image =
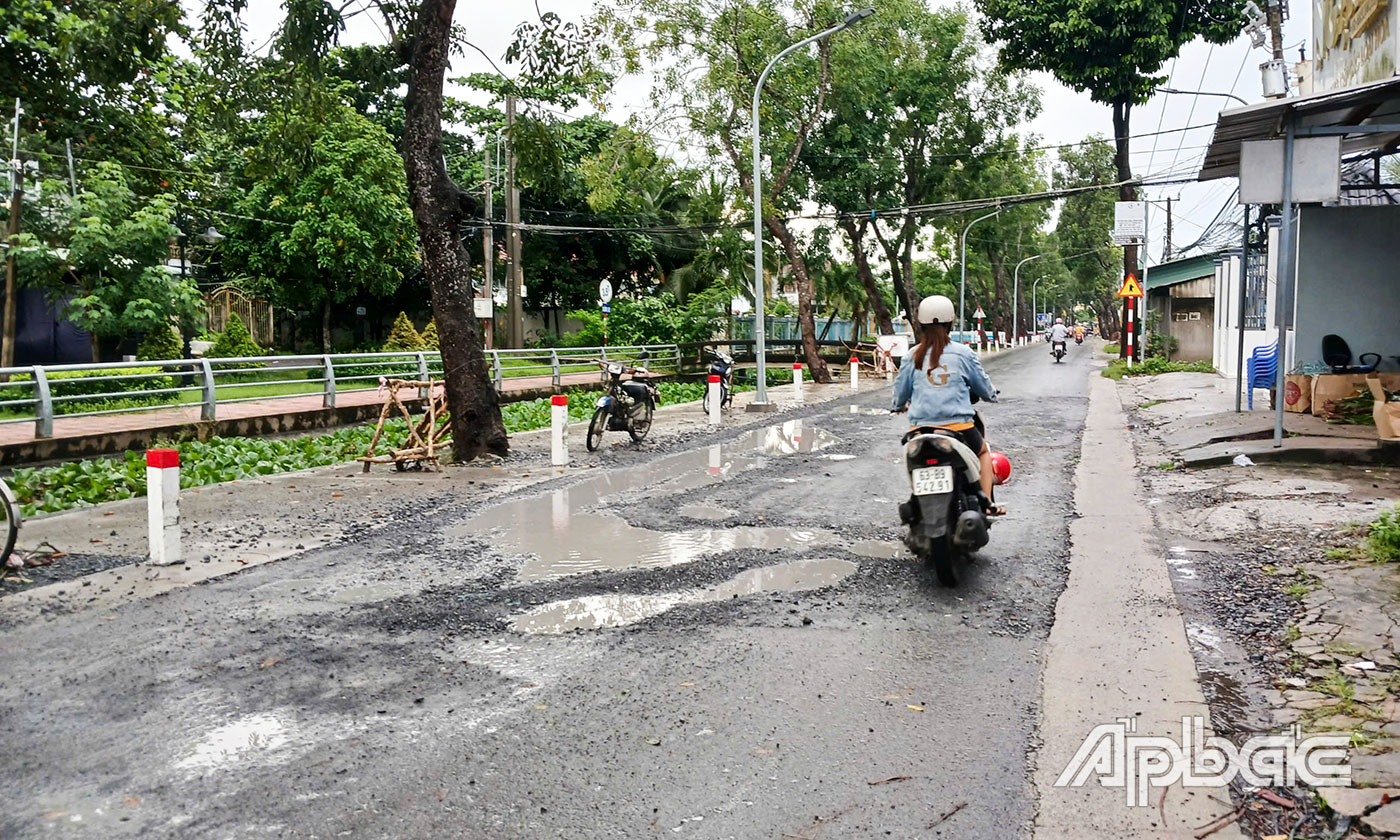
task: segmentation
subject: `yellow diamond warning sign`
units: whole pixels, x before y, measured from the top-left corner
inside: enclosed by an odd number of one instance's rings
[[[1116,295],[1120,297],[1143,297],[1144,293],[1135,276],[1131,273],[1126,276],[1124,283]]]

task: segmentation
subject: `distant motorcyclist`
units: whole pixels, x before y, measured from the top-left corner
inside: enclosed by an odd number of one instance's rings
[[[903,358],[895,381],[892,411],[909,413],[911,427],[938,427],[954,432],[965,445],[979,456],[981,490],[990,515],[1003,515],[1005,510],[991,504],[995,474],[989,448],[977,426],[973,397],[996,403],[996,392],[975,353],[965,345],[951,341],[949,332],[956,313],[953,304],[946,296],[936,295],[922,299],[916,315],[922,327],[920,340]]]
[[[1050,335],[1052,346],[1056,343],[1065,343],[1069,330],[1065,327],[1063,318],[1057,318],[1050,331]]]

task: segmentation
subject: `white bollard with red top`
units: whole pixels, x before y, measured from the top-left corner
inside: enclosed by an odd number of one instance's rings
[[[859,359],[853,354],[849,360],[850,368],[850,377],[851,387],[853,391],[858,391],[859,387]]]
[[[568,398],[564,395],[554,395],[551,399],[551,465],[556,466],[565,466],[569,465],[568,442]]]
[[[884,376],[886,380],[891,380],[894,376],[894,365],[891,351],[885,349],[884,354]]]
[[[149,558],[151,563],[159,565],[171,565],[181,563],[180,526],[178,497],[179,489],[179,451],[172,449],[153,449],[146,452],[147,472]]]
[[[803,400],[803,384],[804,380],[802,363],[796,361],[793,365],[793,380],[795,397],[799,402]]]
[[[721,425],[722,398],[721,383],[721,377],[715,373],[708,376],[707,390],[705,398],[709,407],[709,425]]]

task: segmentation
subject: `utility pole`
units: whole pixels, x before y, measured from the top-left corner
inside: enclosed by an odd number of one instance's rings
[[[506,96],[506,158],[507,162],[506,183],[507,240],[509,257],[508,298],[508,342],[511,348],[523,347],[523,313],[521,295],[523,283],[523,269],[521,265],[521,251],[519,191],[517,181],[517,159],[513,146],[512,137],[515,120],[515,96]]]
[[[1166,215],[1165,238],[1162,261],[1167,263],[1171,258],[1172,244],[1173,240],[1172,236],[1173,232],[1172,197],[1168,196],[1166,199]]]
[[[14,349],[16,326],[16,263],[13,244],[20,231],[20,221],[23,193],[23,165],[18,156],[18,135],[21,110],[20,101],[17,97],[15,107],[11,165],[12,171],[11,196],[7,229],[7,246],[3,325],[0,337],[0,367],[11,367],[14,363]]]
[[[492,170],[491,149],[487,146],[483,151],[484,173],[484,198],[483,255],[484,293],[487,300],[492,302],[492,317],[484,320],[483,327],[485,347],[489,349],[494,347],[494,244],[493,229],[494,213],[492,189],[493,174]]]
[[[1284,60],[1283,23],[1287,16],[1286,0],[1266,0],[1266,20],[1270,31],[1272,59],[1261,65],[1261,80],[1263,93],[1266,98],[1275,99],[1287,96],[1287,68]]]

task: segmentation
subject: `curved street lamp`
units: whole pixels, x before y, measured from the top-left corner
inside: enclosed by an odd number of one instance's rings
[[[961,271],[960,294],[958,316],[958,324],[959,340],[962,340],[965,328],[964,323],[966,276],[966,243],[968,231],[978,222],[996,216],[1002,211],[1000,207],[993,212],[975,219],[964,228],[961,239]]]
[[[865,8],[850,14],[840,23],[787,47],[769,62],[758,78],[753,94],[751,127],[753,148],[752,155],[752,182],[754,225],[754,283],[755,289],[754,332],[757,372],[757,384],[754,399],[747,409],[753,411],[770,411],[776,407],[767,401],[766,386],[765,306],[766,288],[763,272],[762,205],[759,101],[761,92],[768,75],[779,61],[796,50],[837,33],[857,23],[874,13],[874,8]]]
[[[1017,265],[1013,273],[1013,326],[1012,337],[1013,347],[1019,336],[1018,326],[1019,306],[1019,272],[1022,266],[1028,262],[1045,256],[1045,254],[1039,254],[1022,259]],[[1033,318],[1035,314],[1033,311]]]

